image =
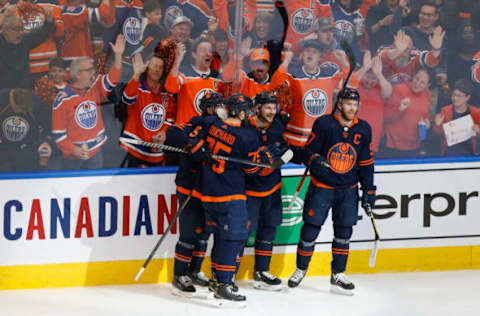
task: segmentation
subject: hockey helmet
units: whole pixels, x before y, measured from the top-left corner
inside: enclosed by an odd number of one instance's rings
[[[356,89],[345,87],[345,88],[341,90],[338,96],[338,100],[343,99],[355,100],[359,102],[360,104],[360,95]]]
[[[247,113],[247,117],[251,114],[253,106],[253,104],[252,100],[248,97],[242,94],[234,94],[230,96],[231,97],[227,100],[226,105],[228,110],[229,116],[234,117],[238,117],[241,111],[245,111],[246,115]]]
[[[264,91],[258,94],[254,97],[254,101],[255,105],[259,108],[264,104],[272,103],[278,105],[278,99],[276,95],[273,91]]]
[[[202,113],[207,114],[207,109],[210,108],[213,110],[216,106],[224,104],[224,99],[222,95],[214,92],[210,92],[208,91],[203,97],[200,101],[199,107],[202,112]]]

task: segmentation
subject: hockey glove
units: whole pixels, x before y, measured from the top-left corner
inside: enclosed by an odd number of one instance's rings
[[[326,160],[321,156],[317,154],[313,156],[312,157],[310,163],[310,171],[313,175],[315,178],[320,179],[328,175],[329,169],[329,165],[330,166],[327,160]]]
[[[185,150],[191,153],[194,160],[198,162],[206,161],[207,162],[211,162],[211,154],[209,150],[208,146],[204,141],[204,140],[199,137],[195,137],[193,138],[189,138],[189,140],[185,148]]]
[[[376,196],[376,186],[371,186],[373,187],[362,187],[362,196],[361,198],[362,206],[365,210],[370,217],[369,211],[370,212],[371,212],[371,208],[373,208],[375,204]]]

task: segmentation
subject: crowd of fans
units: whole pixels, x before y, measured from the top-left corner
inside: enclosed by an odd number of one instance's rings
[[[19,171],[155,166],[174,163],[164,152],[137,144],[118,142],[119,136],[150,142],[164,142],[166,128],[173,124],[180,124],[201,113],[200,99],[211,90],[227,96],[237,90],[251,98],[263,90],[276,90],[284,113],[290,114],[285,137],[293,145],[302,146],[310,131],[305,122],[329,112],[350,68],[347,56],[340,46],[341,40],[349,43],[355,56],[356,70],[349,85],[359,90],[361,97],[360,117],[368,121],[373,129],[373,148],[379,158],[479,155],[480,89],[480,0],[306,0],[270,1],[244,0],[242,6],[242,27],[235,28],[237,0],[10,0],[0,0],[0,172]],[[241,41],[235,46],[235,36],[239,32]]]

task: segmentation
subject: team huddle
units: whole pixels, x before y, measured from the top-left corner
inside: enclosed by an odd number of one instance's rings
[[[194,286],[207,286],[217,299],[236,304],[246,304],[246,297],[240,293],[235,281],[235,275],[238,270],[248,236],[252,232],[256,232],[255,249],[254,288],[274,290],[282,290],[281,280],[269,273],[276,228],[282,221],[281,178],[278,161],[284,162],[293,157],[293,162],[304,165],[310,170],[311,180],[305,200],[303,215],[304,220],[297,252],[297,267],[288,281],[289,288],[297,287],[305,276],[315,245],[315,241],[331,207],[334,230],[331,284],[333,292],[349,295],[353,294],[354,285],[344,274],[348,257],[350,236],[357,220],[359,199],[358,184],[363,192],[361,199],[362,207],[374,207],[376,188],[373,181],[374,161],[371,145],[371,129],[367,122],[356,118],[361,98],[355,89],[346,87],[338,93],[337,113],[321,116],[315,120],[308,140],[303,147],[290,144],[284,139],[287,120],[280,113],[278,99],[274,92],[266,91],[257,94],[253,99],[241,94],[233,94],[226,100],[219,94],[210,91],[200,100],[199,107],[203,114],[187,122],[169,127],[166,132],[165,144],[182,148],[189,153],[181,155],[176,181],[179,204],[183,206],[180,211],[180,236],[176,245],[173,286],[175,294],[191,297],[198,291]],[[212,278],[207,279],[201,269],[210,234],[214,235],[211,255]],[[215,155],[242,159],[243,163],[219,159]]]

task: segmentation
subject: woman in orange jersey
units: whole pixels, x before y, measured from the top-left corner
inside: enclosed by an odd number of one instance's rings
[[[122,100],[127,106],[127,121],[124,129],[122,133],[122,137],[130,138],[150,142],[164,143],[165,139],[165,133],[167,128],[173,124],[176,108],[175,101],[172,94],[165,92],[163,84],[165,63],[161,57],[155,55],[144,63],[140,54],[136,54],[132,61],[134,72],[122,95]],[[134,144],[122,143],[121,147],[127,150],[127,163],[128,167],[144,167],[161,165],[164,159],[162,151],[154,148]]]

